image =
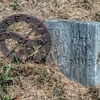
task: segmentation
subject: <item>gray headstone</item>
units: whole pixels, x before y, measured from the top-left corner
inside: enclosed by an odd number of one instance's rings
[[[55,60],[57,61],[58,65],[61,70],[69,79],[79,81],[77,82],[81,83],[86,86],[91,86],[100,85],[100,23],[96,22],[84,22],[74,21],[56,20],[48,20],[46,23],[47,26],[51,33],[52,42],[52,46],[54,54]]]

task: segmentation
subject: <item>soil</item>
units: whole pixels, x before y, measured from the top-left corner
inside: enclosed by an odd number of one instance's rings
[[[88,88],[82,85],[75,81],[71,81],[64,76],[59,69],[54,59],[48,64],[49,63],[43,64],[34,64],[33,62],[29,62],[22,64],[16,63],[12,63],[6,59],[5,59],[0,62],[0,66],[4,66],[8,67],[10,64],[12,67],[10,73],[13,77],[14,78],[12,84],[9,85],[9,95],[15,98],[15,100],[100,100],[99,91],[99,86],[95,87],[92,87]],[[17,13],[23,13],[31,15],[36,17],[45,23],[46,20],[51,19],[62,19],[71,20],[90,21],[100,21],[100,0],[0,0],[0,21],[9,16]],[[1,55],[3,54],[1,53],[0,53]],[[1,71],[0,74],[2,73]]]

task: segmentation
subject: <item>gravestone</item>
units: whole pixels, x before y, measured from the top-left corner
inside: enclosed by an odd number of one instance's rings
[[[52,47],[55,59],[57,61],[58,65],[61,70],[69,79],[79,81],[77,82],[81,83],[86,86],[91,86],[100,85],[100,23],[96,22],[85,22],[75,21],[57,20],[48,20],[47,19],[46,24],[51,33],[52,43]]]

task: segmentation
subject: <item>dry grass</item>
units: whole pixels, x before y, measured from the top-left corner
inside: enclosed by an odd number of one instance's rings
[[[91,97],[88,97],[84,95],[88,92],[86,88],[78,83],[73,81],[69,81],[60,71],[56,65],[51,63],[51,64],[42,65],[38,65],[33,63],[26,63],[24,64],[20,64],[14,65],[16,64],[11,64],[12,68],[12,70],[10,72],[11,76],[13,76],[14,77],[13,84],[9,85],[9,95],[12,95],[14,97],[20,98],[20,100],[92,100]],[[3,64],[3,66],[7,66],[7,64]]]
[[[12,67],[12,68],[10,72],[8,73],[12,74],[9,76],[13,76],[13,82],[8,85],[8,95],[18,99],[19,100],[99,100],[99,90],[98,86],[97,88],[92,87],[88,89],[88,88],[85,87],[77,82],[68,80],[61,72],[58,67],[57,64],[53,63],[52,62],[48,64],[48,63],[44,65],[45,64],[35,64],[31,62],[29,62],[22,64],[12,64],[9,62],[5,60],[4,62],[0,63],[0,66],[4,66],[8,67],[9,63]],[[55,62],[54,60],[53,62]]]
[[[13,85],[11,85],[9,94],[11,93],[12,95],[16,97],[17,95],[17,100],[99,100],[98,95],[99,93],[98,88],[87,89],[87,88],[83,86],[76,82],[70,81],[60,72],[53,58],[53,63],[52,64],[42,65],[38,65],[30,63],[22,64],[12,64],[13,68],[11,72],[14,76],[15,79]],[[65,19],[72,20],[91,21],[99,21],[100,15],[100,0],[0,0],[0,21],[2,21],[2,20],[10,15],[18,13],[24,13],[32,15],[42,20],[53,19]],[[0,63],[0,66],[8,65],[8,61],[5,60],[4,62]],[[52,56],[53,57],[53,53]]]
[[[77,20],[92,21],[96,21],[95,14],[99,12],[100,10],[100,1],[98,0],[17,0],[19,1],[17,5],[16,6],[16,10],[13,10],[13,7],[10,5],[13,5],[15,0],[1,0],[0,5],[0,14],[3,16],[0,16],[0,20],[1,20],[6,17],[13,14],[18,13],[27,13],[37,17],[42,20],[51,19],[64,19]]]

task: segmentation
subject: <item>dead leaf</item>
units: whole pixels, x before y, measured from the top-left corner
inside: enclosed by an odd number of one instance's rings
[[[18,98],[17,96],[16,100],[20,100],[19,96]]]
[[[47,94],[51,94],[51,91],[50,90],[46,90],[45,93]]]
[[[0,74],[2,74],[2,72],[4,71],[0,70]]]

